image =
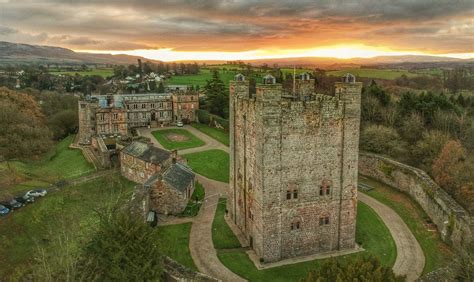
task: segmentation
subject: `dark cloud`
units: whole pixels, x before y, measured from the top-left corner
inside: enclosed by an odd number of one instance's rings
[[[337,0],[303,1],[209,0],[131,0],[99,1],[77,0],[73,1],[53,0],[24,0],[8,1],[4,0],[0,6],[0,39],[24,40],[31,44],[35,40],[77,49],[125,49],[151,48],[158,45],[179,50],[248,50],[262,48],[309,48],[324,44],[351,42],[376,44],[391,43],[393,47],[426,48],[431,50],[464,52],[471,51],[473,36],[474,23],[472,19],[473,1],[399,0]],[[414,37],[427,39],[423,42],[414,40]],[[441,38],[449,40],[440,43]]]

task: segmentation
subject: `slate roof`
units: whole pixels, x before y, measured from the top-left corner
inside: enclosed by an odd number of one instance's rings
[[[164,172],[163,176],[163,180],[169,184],[173,188],[181,192],[185,191],[188,186],[194,181],[195,175],[191,169],[185,165],[178,163],[174,163]]]
[[[130,155],[150,163],[157,164],[162,164],[170,158],[171,152],[167,151],[141,142],[135,141],[129,145],[123,148],[122,152]]]

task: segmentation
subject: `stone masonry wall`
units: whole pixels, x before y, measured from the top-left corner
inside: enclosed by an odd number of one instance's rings
[[[306,101],[282,98],[281,84],[257,85],[257,93],[252,97],[248,92],[248,84],[244,81],[233,81],[230,86],[231,102],[230,108],[231,160],[231,192],[229,196],[228,207],[231,217],[244,233],[258,256],[266,262],[270,262],[297,256],[355,247],[355,225],[357,198],[357,170],[360,109],[360,83],[342,83],[336,85],[336,97],[314,94]],[[320,220],[326,218],[328,222],[322,225]],[[321,188],[328,192],[320,195]]]
[[[165,183],[161,181],[157,181],[150,191],[150,208],[161,214],[170,215],[168,214],[177,215],[184,211],[186,207],[189,200],[186,193],[187,190],[190,196],[193,192],[193,187],[191,184],[185,192],[180,192],[171,187]]]
[[[442,239],[446,242],[451,243],[456,249],[461,249],[468,245],[473,239],[474,229],[474,221],[472,217],[426,174],[426,172],[379,155],[368,153],[360,153],[359,162],[359,170],[361,174],[374,178],[401,191],[409,194],[419,204],[436,225],[441,234]]]

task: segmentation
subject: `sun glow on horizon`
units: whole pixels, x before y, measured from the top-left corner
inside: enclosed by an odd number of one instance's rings
[[[247,60],[270,59],[292,58],[311,57],[322,57],[342,59],[365,58],[370,58],[380,56],[422,55],[450,57],[463,59],[474,58],[474,53],[438,54],[433,54],[416,51],[397,51],[389,48],[368,46],[360,44],[353,44],[349,45],[337,45],[308,49],[262,49],[247,51],[236,52],[216,51],[176,51],[171,48],[155,49],[143,49],[116,51],[92,50],[76,50],[80,52],[108,54],[118,55],[122,54],[145,57],[146,58],[168,62],[175,61],[233,60]]]

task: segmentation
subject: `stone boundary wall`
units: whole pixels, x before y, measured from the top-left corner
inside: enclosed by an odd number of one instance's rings
[[[457,249],[461,249],[465,247],[473,240],[474,230],[474,218],[463,208],[444,190],[429,177],[426,172],[379,155],[364,152],[360,152],[359,159],[359,173],[366,176],[376,179],[380,181],[410,195],[423,209],[440,231],[442,240],[450,244]]]

